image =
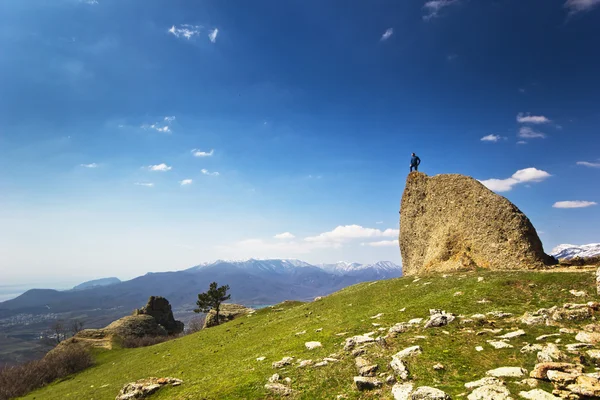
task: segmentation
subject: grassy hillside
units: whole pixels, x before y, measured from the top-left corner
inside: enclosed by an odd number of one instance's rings
[[[263,309],[250,316],[176,340],[146,348],[113,350],[96,353],[97,365],[79,374],[30,394],[27,399],[113,399],[125,383],[152,376],[181,378],[184,382],[180,387],[164,387],[152,399],[253,399],[276,398],[263,388],[268,378],[275,372],[292,380],[291,388],[298,392],[291,398],[308,399],[334,398],[342,393],[350,399],[363,398],[391,399],[391,385],[368,393],[354,390],[352,378],[357,375],[353,356],[342,349],[344,338],[378,329],[373,323],[381,324],[386,331],[374,334],[384,336],[392,325],[418,317],[427,318],[432,307],[467,316],[499,310],[521,316],[524,312],[571,302],[581,303],[596,299],[593,273],[589,271],[579,272],[522,272],[459,274],[423,278],[414,283],[414,278],[403,278],[355,285],[313,303],[288,302],[272,308]],[[524,329],[528,334],[510,341],[514,348],[495,349],[485,342],[495,336],[490,333],[476,334],[491,326],[478,324],[464,325],[457,319],[446,327],[426,329],[421,326],[388,340],[388,349],[375,345],[368,347],[366,357],[379,365],[379,371],[393,373],[388,365],[393,353],[418,343],[423,349],[423,354],[407,363],[416,386],[429,385],[442,389],[452,396],[465,392],[463,383],[483,377],[487,370],[502,366],[520,366],[530,370],[535,363],[535,353],[524,354],[519,351],[525,342],[536,343],[536,336],[558,332],[559,326],[525,326],[516,321],[497,319],[493,325],[505,333],[518,328]],[[296,363],[281,370],[274,370],[270,364],[285,356],[318,361],[334,353],[341,361],[317,368],[313,367],[298,368]],[[308,351],[303,344],[308,341],[320,341],[324,347]],[[574,334],[562,334],[560,344],[575,343]],[[588,292],[588,297],[578,298],[568,292],[572,289]],[[560,323],[564,326],[589,324],[589,321]],[[434,372],[432,365],[442,363],[446,369]],[[477,352],[475,346],[482,346],[485,351]],[[369,318],[383,312],[380,319]],[[267,357],[264,361],[256,361],[261,356]]]

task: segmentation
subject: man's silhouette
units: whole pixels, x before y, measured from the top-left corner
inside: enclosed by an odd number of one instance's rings
[[[415,172],[416,171],[418,171],[418,166],[420,165],[421,161],[419,157],[414,153],[412,153],[412,155],[410,165],[410,172],[412,172],[414,167]]]

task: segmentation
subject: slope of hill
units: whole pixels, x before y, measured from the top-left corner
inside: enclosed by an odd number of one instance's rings
[[[99,286],[107,286],[120,283],[122,281],[121,280],[115,277],[110,277],[108,278],[104,278],[87,281],[73,287],[73,290],[84,290]]]
[[[552,250],[551,255],[558,259],[564,259],[568,260],[572,259],[576,257],[585,258],[597,256],[600,256],[600,243],[591,243],[593,244],[581,245],[562,244],[556,247]]]
[[[163,388],[153,395],[152,399],[261,399],[279,397],[267,391],[265,385],[275,372],[290,380],[291,398],[315,399],[343,397],[349,399],[367,398],[392,399],[392,383],[385,383],[386,376],[395,375],[390,366],[391,357],[402,349],[418,345],[423,353],[404,360],[414,387],[426,385],[441,389],[453,397],[465,392],[464,383],[486,377],[486,371],[500,367],[521,367],[530,372],[536,363],[536,354],[543,345],[556,343],[565,362],[584,362],[585,372],[594,372],[594,360],[585,351],[599,347],[591,343],[567,353],[566,346],[584,339],[578,332],[591,322],[592,312],[586,305],[562,307],[566,303],[583,303],[597,299],[593,270],[573,272],[499,272],[469,273],[420,278],[403,278],[358,284],[311,303],[289,302],[259,310],[252,315],[172,341],[146,348],[99,351],[96,355],[97,365],[75,376],[34,392],[25,398],[50,399],[79,398],[113,399],[125,383],[153,376],[178,378],[184,380],[181,386]],[[353,377],[358,376],[353,353],[344,349],[345,339],[371,332],[370,337],[385,336],[392,326],[416,318],[425,318],[402,327],[396,336],[390,335],[382,342],[365,346],[363,357],[376,367],[382,383],[381,388],[361,393],[353,386]],[[455,320],[442,328],[424,328],[431,309],[442,309],[457,316]],[[532,389],[518,379],[502,378],[513,395]],[[294,357],[290,365],[275,369],[271,364],[285,357]],[[539,309],[557,306],[551,318],[535,314]],[[323,345],[310,351],[305,344],[316,340]],[[539,323],[528,326],[520,317],[526,312],[531,313],[526,321]],[[539,388],[551,391],[549,383],[539,380]],[[571,313],[578,313],[582,320],[569,320]],[[521,350],[527,342],[532,345],[533,351]],[[332,357],[326,365],[315,365],[327,357]],[[303,367],[299,367],[301,360],[312,360]]]

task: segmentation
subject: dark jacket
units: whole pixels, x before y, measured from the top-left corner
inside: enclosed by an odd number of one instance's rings
[[[417,166],[419,165],[421,161],[419,157],[417,156],[412,156],[411,159],[411,166]]]

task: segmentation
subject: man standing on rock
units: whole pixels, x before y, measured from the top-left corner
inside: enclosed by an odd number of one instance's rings
[[[410,172],[412,172],[414,167],[415,172],[416,171],[418,171],[418,166],[420,165],[421,161],[419,157],[414,153],[412,153],[412,155],[410,165]]]

